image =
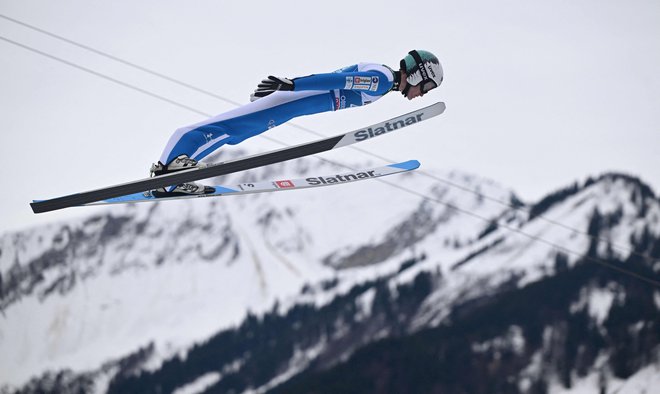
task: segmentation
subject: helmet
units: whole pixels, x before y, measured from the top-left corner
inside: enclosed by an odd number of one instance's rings
[[[405,71],[406,75],[407,86],[402,93],[405,96],[411,86],[416,86],[420,84],[421,92],[425,93],[440,85],[443,79],[443,69],[437,57],[428,51],[420,50],[411,50],[408,55],[401,60],[400,65],[401,70]]]

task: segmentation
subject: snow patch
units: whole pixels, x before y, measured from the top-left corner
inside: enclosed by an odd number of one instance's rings
[[[581,291],[579,300],[570,305],[570,312],[573,314],[586,309],[588,314],[601,326],[609,314],[612,304],[619,295],[619,293],[616,288],[611,286],[607,288],[600,288],[582,289]]]
[[[355,318],[356,321],[362,321],[366,319],[371,315],[373,303],[376,293],[376,288],[371,288],[365,292],[357,298],[356,303],[358,307],[358,312]]]
[[[555,381],[549,386],[548,394],[587,394],[603,392],[607,394],[653,394],[657,393],[660,386],[660,364],[653,364],[639,370],[633,375],[627,379],[623,380],[613,377],[607,372],[601,369],[596,369],[585,377],[573,380],[572,387],[568,388],[563,387],[559,382]]]
[[[312,347],[304,350],[296,349],[294,354],[289,364],[289,369],[274,378],[266,384],[256,389],[250,389],[245,391],[244,394],[262,394],[279,385],[285,382],[302,371],[315,359],[322,353],[326,346],[326,341],[325,338]]]
[[[521,393],[526,393],[531,388],[534,382],[541,376],[543,369],[543,356],[541,351],[537,351],[531,358],[531,362],[529,364],[520,374],[520,378],[518,382],[518,387]]]
[[[525,340],[523,334],[522,328],[516,325],[511,325],[504,336],[495,338],[479,343],[472,344],[472,351],[476,353],[483,353],[489,351],[493,351],[498,353],[504,350],[510,350],[519,355],[523,353],[525,348]]]
[[[208,388],[217,383],[221,378],[221,374],[218,372],[211,372],[201,376],[194,381],[175,390],[172,394],[195,394],[203,392]]]
[[[625,381],[615,385],[610,389],[608,386],[608,394],[652,394],[657,393],[660,386],[660,364],[654,364],[641,369]]]
[[[589,315],[597,321],[600,326],[607,317],[609,313],[612,304],[615,298],[615,294],[611,290],[596,289],[591,292],[588,309]]]

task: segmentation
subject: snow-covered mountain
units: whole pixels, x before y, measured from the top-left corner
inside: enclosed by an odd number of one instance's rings
[[[107,208],[104,214],[3,235],[0,241],[0,385],[5,391],[174,392],[399,392],[417,381],[418,392],[494,392],[483,388],[501,387],[497,392],[575,392],[603,389],[607,392],[639,392],[653,384],[659,386],[660,288],[630,275],[658,280],[660,267],[660,202],[650,188],[634,177],[611,173],[556,192],[534,205],[523,205],[512,191],[493,182],[462,173],[436,171],[433,177],[415,173],[323,189]],[[339,172],[346,170],[311,158],[253,171],[249,176],[260,180]],[[438,370],[424,369],[415,361],[433,359]],[[462,367],[464,378],[438,372]],[[234,176],[221,181],[228,184],[240,178]]]

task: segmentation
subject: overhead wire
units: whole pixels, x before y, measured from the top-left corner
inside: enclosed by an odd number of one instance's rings
[[[0,13],[0,17],[20,25],[86,50],[184,87],[237,106],[242,104],[222,96],[120,58],[37,27],[4,15]],[[208,117],[213,115],[139,87],[111,77],[107,75],[5,37],[0,36],[1,40],[90,74],[167,103],[197,114]],[[646,282],[660,288],[660,282],[617,266],[600,259],[570,250],[560,245],[501,223],[496,222],[497,226],[524,236],[534,241],[543,243],[565,253],[575,255]],[[485,217],[459,207],[453,204],[382,179],[375,179],[380,182],[430,201],[444,205],[454,210],[481,220],[491,224],[494,219]],[[539,215],[535,217],[578,234],[584,235],[596,241],[605,243],[651,262],[655,260],[652,256],[640,253],[631,248],[613,244],[610,240],[573,228],[562,223]],[[417,170],[416,173],[423,176],[476,195],[482,198],[519,211],[530,211],[509,203],[426,172]],[[367,155],[389,162],[395,161],[358,147],[349,146],[353,149]],[[288,125],[320,137],[327,136],[291,122]],[[350,169],[354,168],[331,160],[316,156],[316,158],[334,165]],[[287,144],[275,138],[261,134],[260,137],[283,146]]]

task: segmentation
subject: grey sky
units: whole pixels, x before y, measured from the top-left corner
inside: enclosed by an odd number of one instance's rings
[[[455,168],[488,177],[514,189],[524,200],[533,200],[554,189],[605,171],[620,171],[637,175],[660,191],[660,110],[660,1],[479,1],[451,2],[337,1],[314,4],[303,1],[251,2],[188,1],[0,1],[0,13],[243,103],[261,78],[269,74],[291,77],[329,71],[363,60],[395,65],[412,47],[436,52],[446,72],[444,85],[426,97],[410,102],[393,93],[372,106],[299,119],[295,123],[328,135],[360,127],[441,100],[448,104],[445,115],[411,132],[372,142],[361,147],[394,160],[419,159],[426,170]],[[0,40],[0,179],[6,189],[0,207],[3,231],[88,214],[95,209],[76,209],[34,216],[27,203],[34,198],[48,198],[144,177],[174,129],[200,120],[204,117],[118,85]],[[212,99],[64,43],[0,18],[0,35],[213,115],[230,109],[234,105]],[[317,137],[285,125],[267,133],[293,145]],[[254,152],[281,147],[257,137],[243,144]],[[333,153],[333,159],[351,163],[369,159],[351,151]]]

